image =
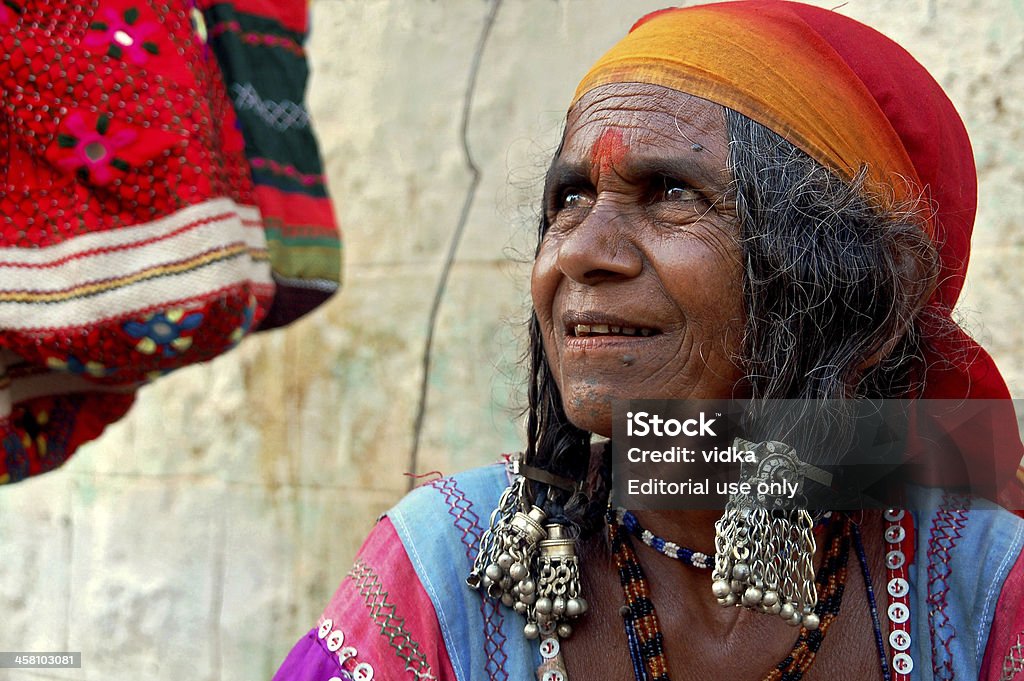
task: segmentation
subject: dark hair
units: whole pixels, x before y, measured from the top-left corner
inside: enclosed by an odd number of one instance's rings
[[[865,186],[866,168],[847,182],[775,133],[737,112],[725,109],[730,146],[728,165],[732,174],[744,270],[743,289],[746,325],[738,366],[744,368],[746,392],[754,399],[835,399],[861,397],[897,397],[913,394],[922,363],[922,313],[938,275],[938,251],[922,228],[925,217],[914,211],[893,207],[883,188]],[[600,461],[591,461],[590,434],[570,423],[563,410],[561,396],[545,357],[538,319],[533,313],[529,325],[529,356],[530,373],[526,460],[533,466],[579,481],[586,480],[585,493],[570,494],[554,489],[546,490],[545,508],[554,519],[569,523],[585,535],[600,527],[609,490],[610,454],[606,449]],[[549,225],[542,216],[537,239],[542,239]]]

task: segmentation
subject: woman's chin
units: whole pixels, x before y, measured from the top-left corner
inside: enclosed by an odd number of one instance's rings
[[[574,401],[566,400],[563,404],[568,419],[576,427],[594,434],[608,438],[612,438],[613,420],[612,397],[595,404],[589,401]]]

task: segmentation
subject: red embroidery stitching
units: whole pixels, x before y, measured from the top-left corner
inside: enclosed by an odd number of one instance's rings
[[[479,522],[479,517],[472,509],[472,504],[451,478],[445,478],[429,484],[443,494],[449,506],[449,514],[455,519],[454,524],[463,533],[461,538],[466,550],[466,558],[471,564],[483,532]],[[505,667],[508,657],[504,650],[506,638],[500,627],[504,618],[495,601],[489,598],[481,598],[481,613],[484,623],[485,651],[487,662],[485,666],[488,671],[490,679],[494,681],[507,681],[509,677]]]
[[[940,507],[933,518],[928,545],[928,596],[926,600],[929,607],[930,632],[932,651],[932,669],[936,679],[952,680],[954,676],[951,657],[951,644],[956,635],[955,626],[946,613],[950,588],[949,580],[952,572],[950,565],[953,549],[962,537],[961,532],[967,522],[967,511],[970,506],[970,496],[946,493],[943,497]]]

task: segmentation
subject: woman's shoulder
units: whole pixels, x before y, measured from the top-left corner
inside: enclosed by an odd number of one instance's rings
[[[418,487],[407,495],[385,514],[392,520],[403,542],[414,542],[425,536],[436,542],[439,538],[439,533],[466,544],[467,548],[476,544],[489,523],[489,517],[510,481],[504,464],[496,463],[444,477]]]
[[[463,596],[471,590],[464,584],[482,537],[489,527],[491,514],[509,483],[505,465],[495,464],[470,470],[422,485],[411,492],[385,514],[393,526],[395,534],[420,580],[437,604],[443,606],[452,604],[452,592]],[[479,599],[474,591],[474,601]]]
[[[986,500],[967,495],[934,489],[921,492],[915,500],[918,554],[934,562],[948,563],[959,558],[976,565],[985,564],[994,577],[1006,574],[1024,546],[1024,519]]]
[[[440,479],[419,487],[408,495],[386,514],[391,523],[420,585],[432,604],[456,676],[460,679],[493,678],[527,678],[538,663],[536,649],[521,634],[522,618],[468,587],[466,581],[481,539],[490,526],[490,517],[510,481],[504,465],[494,464]]]
[[[918,500],[916,515],[916,561],[920,570],[918,577],[919,587],[925,591],[932,618],[942,619],[945,608],[957,607],[979,624],[991,622],[994,605],[1024,546],[1024,519],[986,500],[939,490],[932,490]]]
[[[489,516],[509,481],[504,466],[497,464],[434,480],[410,492],[376,524],[317,624],[295,645],[274,681],[325,681],[348,673],[350,678],[416,678],[429,679],[524,678],[533,662],[533,651],[522,636],[514,636],[517,618],[507,616],[493,600],[483,599],[464,583],[480,539],[489,524]]]

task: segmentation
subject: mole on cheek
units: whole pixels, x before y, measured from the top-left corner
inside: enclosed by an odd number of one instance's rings
[[[627,151],[627,147],[620,130],[615,128],[609,128],[604,130],[591,149],[591,165],[599,167],[602,174],[606,173],[616,164],[620,163]]]

